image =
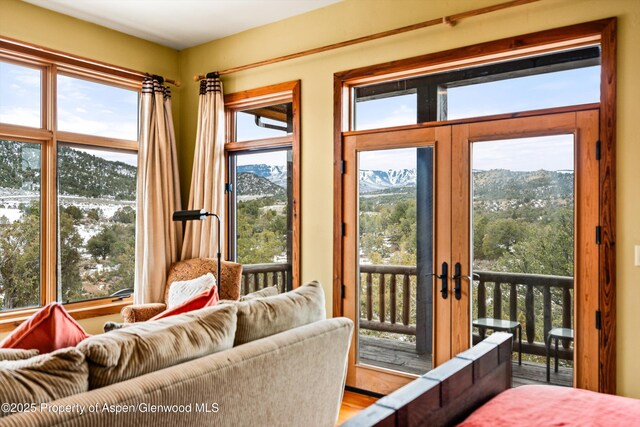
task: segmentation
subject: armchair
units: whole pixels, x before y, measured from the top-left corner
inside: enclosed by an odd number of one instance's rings
[[[194,279],[209,272],[216,276],[217,272],[217,264],[215,259],[196,258],[194,259],[176,262],[170,267],[165,288],[164,299],[164,303],[151,303],[127,306],[123,308],[121,312],[125,323],[133,323],[147,320],[167,309],[166,303],[167,301],[170,287],[174,282]],[[235,263],[226,261],[222,261],[221,266],[221,281],[216,277],[220,299],[233,300],[239,300],[241,289],[242,265]]]

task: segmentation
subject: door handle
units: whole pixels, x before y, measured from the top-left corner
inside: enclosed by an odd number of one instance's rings
[[[461,265],[458,261],[454,267],[454,275],[451,277],[454,282],[454,295],[457,300],[461,300],[462,296],[461,281],[463,277],[470,280],[470,281],[475,280],[481,278],[476,272],[471,276],[463,276],[461,273]]]
[[[448,266],[447,262],[443,262],[442,265],[442,270],[441,275],[436,275],[437,278],[441,280],[441,288],[440,292],[442,296],[443,300],[448,298]]]
[[[454,282],[454,295],[457,300],[460,300],[462,296],[461,282],[462,278],[461,271],[461,265],[458,261],[454,267],[454,276],[452,276],[452,278]]]

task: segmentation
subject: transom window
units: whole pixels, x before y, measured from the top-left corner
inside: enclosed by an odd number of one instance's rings
[[[351,130],[364,130],[415,124],[425,122],[453,120],[581,104],[596,103],[600,101],[600,46],[588,46],[560,52],[550,53],[432,74],[353,87],[352,117]]]

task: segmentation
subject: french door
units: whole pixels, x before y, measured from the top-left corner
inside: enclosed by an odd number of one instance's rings
[[[342,254],[344,293],[342,314],[355,320],[356,328],[350,352],[347,386],[387,394],[478,342],[491,327],[477,327],[494,318],[498,327],[518,326],[524,344],[514,341],[514,354],[525,354],[523,373],[537,372],[542,382],[547,348],[558,353],[561,367],[551,380],[591,390],[599,390],[598,359],[599,334],[594,320],[598,309],[598,249],[594,236],[598,220],[598,166],[596,156],[598,133],[598,109],[449,125],[347,133],[343,138],[343,217],[345,221]],[[549,333],[557,329],[573,332],[574,339],[561,338],[558,345],[547,347]]]

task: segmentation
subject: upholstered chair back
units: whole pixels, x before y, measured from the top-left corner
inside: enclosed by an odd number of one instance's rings
[[[210,272],[215,276],[217,275],[217,264],[216,259],[200,258],[176,262],[170,267],[165,288],[165,302],[168,301],[169,290],[173,282],[194,279]],[[220,299],[229,300],[236,300],[240,299],[242,271],[242,265],[227,261],[222,261],[221,266],[221,279],[216,277]]]

